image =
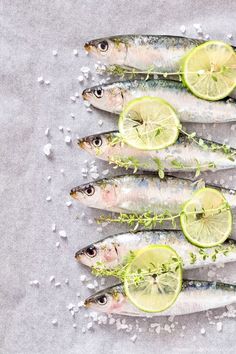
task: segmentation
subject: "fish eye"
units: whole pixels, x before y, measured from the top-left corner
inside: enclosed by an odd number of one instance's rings
[[[86,251],[86,255],[90,257],[91,258],[95,257],[97,254],[97,250],[95,246],[91,246],[87,248]]]
[[[103,89],[99,88],[94,90],[94,94],[97,98],[101,98],[103,95]]]
[[[107,296],[105,295],[101,295],[103,296],[98,297],[96,300],[99,305],[105,305],[107,302]]]
[[[107,51],[109,46],[107,41],[105,40],[103,41],[98,43],[98,49],[103,52],[106,52]]]
[[[102,141],[101,137],[97,136],[93,138],[92,143],[95,147],[100,147],[102,145]]]
[[[92,196],[95,192],[95,188],[91,185],[87,185],[89,186],[85,187],[84,191],[88,196]]]

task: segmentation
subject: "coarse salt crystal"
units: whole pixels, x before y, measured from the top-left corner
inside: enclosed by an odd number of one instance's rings
[[[53,319],[52,322],[53,325],[56,326],[58,325],[58,323],[57,319]]]
[[[185,34],[184,33],[186,32],[186,27],[183,25],[181,25],[180,28],[181,33]]]
[[[65,230],[60,230],[59,232],[59,236],[62,238],[67,238],[67,235]]]
[[[75,328],[76,330],[77,326],[74,322],[73,327],[74,328]]]
[[[218,332],[222,331],[223,326],[222,322],[218,322],[216,325],[217,330]]]
[[[56,230],[56,224],[54,224],[56,223],[52,224],[51,228],[54,233]]]
[[[53,50],[52,52],[53,56],[57,56],[58,55],[58,51],[57,50]]]
[[[51,283],[55,280],[55,276],[51,276],[49,279],[50,283]]]
[[[232,33],[228,33],[230,34],[227,34],[227,38],[230,39],[234,38],[233,37]]]
[[[61,284],[62,283],[59,282],[55,283],[55,287],[57,287],[57,288],[61,286]]]
[[[48,128],[46,128],[45,132],[45,136],[48,136],[49,134],[50,129]]]
[[[40,77],[39,76],[37,80],[40,84],[44,83],[44,80],[42,76],[41,76]]]
[[[59,248],[60,246],[60,242],[56,242],[56,247]]]
[[[63,131],[63,126],[59,126],[58,129],[61,131]]]
[[[47,196],[49,197],[46,197],[46,199],[48,202],[52,200],[51,196]]]
[[[67,201],[66,204],[67,207],[69,207],[73,204],[72,203],[71,201]]]
[[[78,305],[78,308],[84,307],[84,303],[85,302],[82,301],[78,302],[77,307]]]
[[[48,80],[46,80],[45,83],[46,85],[50,85],[50,81]]]
[[[99,126],[102,126],[103,124],[103,120],[99,120],[98,123]]]
[[[94,284],[90,283],[88,285],[87,283],[87,288],[91,290],[95,288]]]
[[[52,152],[52,146],[49,142],[49,144],[46,144],[43,149],[43,151],[46,156],[50,156]]]
[[[64,174],[64,169],[60,169],[61,174]]]
[[[40,284],[38,280],[34,280],[30,282],[30,285],[33,285],[39,287]]]
[[[84,67],[80,67],[82,68],[80,69],[82,73],[86,74],[84,73],[88,74],[90,72],[90,68],[85,66],[82,66]]]
[[[73,51],[74,56],[78,56],[78,51],[79,50],[75,49]]]
[[[75,305],[71,303],[67,306],[68,310],[72,310],[73,309]]]
[[[134,343],[137,339],[137,335],[136,334],[131,337],[130,336],[130,340]]]
[[[67,277],[65,280],[65,284],[68,285],[69,283],[69,279]]]
[[[79,82],[83,82],[84,81],[84,77],[81,75],[79,75],[77,79],[78,79]]]
[[[74,103],[76,102],[76,97],[74,96],[70,96],[70,100]]]
[[[87,278],[86,275],[81,275],[80,278],[81,283],[82,282],[86,281]]]
[[[92,328],[93,324],[94,323],[90,322],[87,324],[87,328],[88,330]]]
[[[87,331],[86,330],[83,326],[82,329],[83,330],[81,330],[83,334]]]
[[[203,336],[206,332],[207,331],[203,328],[201,328],[200,332]]]
[[[72,143],[71,142],[71,137],[67,135],[65,138],[65,142],[68,144]]]
[[[47,179],[49,181],[51,181],[51,176],[48,176]]]

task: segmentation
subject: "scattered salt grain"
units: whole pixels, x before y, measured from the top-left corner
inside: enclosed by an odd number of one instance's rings
[[[73,118],[74,120],[75,116],[73,113],[72,113],[70,114],[71,118]]]
[[[85,302],[82,301],[78,302],[77,307],[78,305],[78,308],[84,307],[84,303]]]
[[[64,169],[62,169],[60,170],[61,174],[64,174]]]
[[[101,232],[99,233],[103,232],[103,231],[102,227],[97,227],[97,232]]]
[[[67,277],[65,280],[65,284],[68,285],[69,283],[69,279]]]
[[[63,126],[59,126],[58,129],[61,131],[63,131]]]
[[[87,324],[87,328],[88,330],[92,328],[93,324],[94,323],[90,322]]]
[[[67,207],[69,207],[73,204],[72,203],[71,201],[67,201],[66,204]]]
[[[54,280],[55,282],[55,276],[51,276],[49,279],[49,281],[51,284]]]
[[[67,307],[70,312],[71,309],[72,311],[75,305],[71,303],[67,306]]]
[[[49,142],[49,144],[46,144],[43,149],[43,151],[46,156],[50,156],[52,153],[52,146]]]
[[[89,225],[92,225],[93,224],[93,220],[91,219],[89,219],[88,222]]]
[[[67,132],[71,132],[71,130],[68,126],[67,128]]]
[[[81,295],[79,292],[75,295],[78,297],[82,296]]]
[[[49,181],[51,181],[51,176],[48,176],[47,179]]]
[[[56,223],[52,224],[51,229],[54,233],[56,230],[56,224],[54,224]]]
[[[205,40],[209,40],[210,39],[210,35],[208,34],[207,34],[204,36]]]
[[[60,282],[56,282],[58,283],[55,283],[55,286],[56,288],[61,287],[61,283]]]
[[[78,50],[76,49],[73,50],[73,55],[76,56],[78,56]]]
[[[186,27],[183,25],[181,25],[180,28],[181,33],[184,34],[186,31]]]
[[[42,76],[40,76],[41,77],[38,77],[37,81],[39,82],[37,83],[43,84],[44,82],[44,80]]]
[[[137,339],[137,335],[136,334],[131,337],[130,336],[130,340],[134,343]]]
[[[110,318],[109,321],[109,325],[113,325],[116,321],[114,318]]]
[[[227,34],[227,38],[230,39],[234,38],[233,37],[232,33],[228,33],[230,34]]]
[[[48,80],[46,80],[45,83],[46,85],[50,85],[50,81]]]
[[[35,285],[33,286],[39,287],[40,284],[38,280],[34,280],[30,282],[30,285]]]
[[[80,281],[83,282],[87,280],[87,279],[86,275],[81,275],[80,277]]]
[[[71,137],[67,135],[65,138],[65,142],[68,144],[72,143],[71,142]]]
[[[74,322],[73,327],[74,328],[75,328],[76,330],[77,326]]]
[[[61,230],[60,229],[59,234],[60,237],[65,239],[66,237],[67,239],[67,235],[65,230]]]
[[[222,331],[223,326],[222,322],[218,322],[216,325],[217,330],[218,332]]]
[[[46,199],[48,202],[52,200],[51,196],[47,196],[49,197],[46,197]]]
[[[84,77],[81,75],[79,75],[78,78],[78,80],[80,83],[84,81]]]
[[[200,332],[203,336],[206,332],[207,331],[203,328],[201,328]]]
[[[56,242],[56,248],[59,248],[60,246],[60,242]]]
[[[103,120],[99,120],[98,123],[99,126],[102,126],[103,124]]]
[[[48,136],[49,134],[50,129],[48,128],[46,128],[45,132],[45,136]]]
[[[70,96],[70,100],[74,103],[76,102],[76,97],[74,96]]]
[[[83,74],[88,74],[90,72],[90,68],[85,66],[82,66],[84,67],[80,67],[82,68],[80,69]]]
[[[86,110],[88,113],[92,113],[93,112],[91,108],[87,108]]]
[[[81,330],[83,334],[87,331],[86,330],[83,326],[82,329],[83,330]]]
[[[53,56],[57,56],[58,55],[58,51],[57,50],[53,50],[52,52]]]
[[[87,283],[87,288],[91,290],[95,289],[95,288],[94,284],[90,283],[88,285]]]
[[[57,319],[53,319],[52,322],[53,326],[57,326],[58,324],[58,323]]]
[[[99,174],[97,173],[91,173],[91,178],[93,179],[97,179],[99,176]]]

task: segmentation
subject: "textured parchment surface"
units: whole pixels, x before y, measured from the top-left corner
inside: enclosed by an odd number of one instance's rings
[[[188,36],[197,36],[192,24],[201,23],[204,33],[214,38],[225,40],[228,33],[235,35],[236,5],[234,0],[196,1],[129,0],[124,1],[60,0],[1,0],[0,19],[1,64],[0,105],[1,129],[0,154],[1,158],[0,181],[1,206],[0,221],[1,232],[0,261],[0,354],[94,353],[99,354],[133,353],[236,353],[235,319],[223,319],[223,331],[218,333],[215,325],[210,325],[204,313],[179,318],[173,334],[163,331],[158,335],[147,331],[149,324],[139,321],[144,333],[139,333],[135,345],[130,339],[135,330],[131,334],[116,330],[115,326],[97,326],[83,335],[81,329],[89,323],[84,311],[79,311],[73,319],[67,308],[69,303],[78,304],[77,291],[83,298],[91,292],[80,284],[80,275],[90,273],[74,261],[74,253],[78,248],[102,237],[95,224],[89,225],[87,219],[96,216],[98,212],[85,209],[74,203],[70,209],[64,204],[69,200],[68,191],[70,187],[82,182],[81,168],[85,159],[91,160],[87,154],[64,142],[67,127],[71,128],[72,138],[116,127],[116,119],[111,115],[96,110],[88,114],[80,98],[73,105],[69,97],[83,90],[77,79],[82,65],[88,65],[93,69],[93,60],[85,55],[82,46],[87,39],[121,33],[180,34],[180,26],[185,24]],[[235,132],[229,124],[212,127],[197,126],[197,132],[222,142],[226,138],[236,148]],[[236,181],[233,170],[226,173],[205,176],[208,180],[217,181],[236,188]],[[218,279],[236,281],[235,264],[216,271]],[[47,159],[42,152],[43,146],[51,141],[54,151],[53,159]],[[201,270],[188,275],[206,279],[208,270]],[[61,241],[58,232],[61,228],[67,231],[68,242]],[[62,286],[57,288],[48,282],[52,274]],[[40,85],[36,79],[41,76],[50,81],[50,85]],[[103,235],[118,232],[117,228],[105,228]],[[29,282],[36,279],[41,283],[39,287],[31,287]],[[86,214],[84,221],[75,219],[84,210]],[[57,224],[57,233],[51,231],[52,222]],[[99,170],[107,168],[105,163],[98,162]],[[46,127],[50,127],[50,137],[44,135]],[[54,327],[51,322],[56,317],[59,326]],[[58,49],[58,57],[52,55],[52,49]],[[148,322],[169,323],[167,319]],[[206,329],[206,335],[199,334],[201,327]],[[104,120],[102,129],[98,124],[99,118]],[[73,49],[78,49],[78,57],[73,55]],[[58,130],[59,125],[64,126],[64,133]],[[46,201],[47,196],[53,197],[51,202]],[[52,178],[51,182],[46,181],[49,174]],[[77,330],[72,327],[73,323],[77,323]],[[58,250],[55,245],[58,240],[60,244]],[[212,314],[222,314],[222,309]],[[128,323],[136,324],[132,320],[127,319]],[[70,113],[75,114],[75,119],[71,118]],[[69,285],[64,284],[68,277]]]

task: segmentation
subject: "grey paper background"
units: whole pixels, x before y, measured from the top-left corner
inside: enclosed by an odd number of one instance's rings
[[[109,227],[99,232],[95,223],[89,226],[88,219],[100,213],[86,209],[73,202],[73,206],[69,208],[65,204],[69,199],[68,190],[73,186],[83,181],[81,170],[85,159],[91,160],[88,155],[72,145],[68,147],[64,141],[67,127],[71,128],[72,138],[116,127],[116,120],[113,116],[99,111],[87,112],[80,97],[75,104],[69,98],[91,82],[80,85],[77,79],[82,65],[87,65],[94,71],[93,60],[83,53],[83,43],[88,39],[120,33],[181,34],[179,28],[184,24],[187,29],[186,36],[197,36],[192,24],[201,23],[204,32],[213,38],[226,40],[227,33],[235,34],[235,1],[226,0],[204,1],[174,1],[134,0],[130,1],[66,0],[19,0],[1,1],[0,18],[1,65],[0,104],[1,130],[0,154],[1,158],[0,183],[1,209],[0,218],[1,235],[0,252],[0,354],[97,353],[113,353],[236,353],[235,319],[222,319],[223,329],[219,334],[214,324],[210,325],[205,313],[178,318],[174,333],[163,331],[159,334],[148,332],[149,323],[157,322],[164,326],[168,319],[139,321],[143,332],[139,333],[135,345],[129,338],[136,333],[134,320],[126,319],[134,327],[132,332],[117,331],[114,325],[94,325],[94,329],[82,333],[82,328],[90,321],[83,316],[89,313],[81,309],[73,319],[67,307],[71,303],[75,304],[92,292],[80,283],[80,275],[90,273],[74,261],[74,252],[81,247],[119,229]],[[225,139],[236,148],[235,131],[231,124],[212,126],[188,127],[221,142]],[[215,175],[206,175],[206,179],[236,188],[234,171]],[[236,281],[235,265],[231,264],[222,269],[217,269],[217,280]],[[43,153],[43,146],[50,141],[54,150],[53,159],[47,159]],[[190,276],[207,279],[208,269],[193,272]],[[57,233],[62,229],[67,230],[68,242],[61,240]],[[48,280],[53,274],[62,287],[55,288]],[[36,79],[41,76],[52,83],[48,86],[39,84]],[[39,287],[30,286],[30,281],[37,279],[40,283]],[[83,210],[87,214],[83,220],[75,219]],[[100,172],[108,166],[104,163],[97,162]],[[57,224],[57,232],[51,231],[52,222]],[[44,135],[46,127],[50,127],[50,137]],[[51,322],[55,317],[58,321],[58,327],[53,326]],[[58,57],[52,55],[52,49],[58,49]],[[206,335],[200,335],[201,327],[206,329]],[[98,124],[100,118],[105,122],[101,128]],[[73,49],[78,49],[78,57],[73,55]],[[59,125],[64,126],[64,133],[58,130]],[[224,310],[220,309],[212,315],[221,314]],[[49,194],[52,198],[51,202],[45,201]],[[49,174],[52,178],[51,182],[46,181]],[[77,298],[76,292],[81,292],[81,298]],[[55,245],[58,240],[60,244],[58,250]],[[76,329],[72,328],[73,323],[78,324]],[[75,119],[71,118],[70,113],[75,114]],[[64,283],[68,277],[69,285]],[[61,168],[66,172],[62,176]]]

